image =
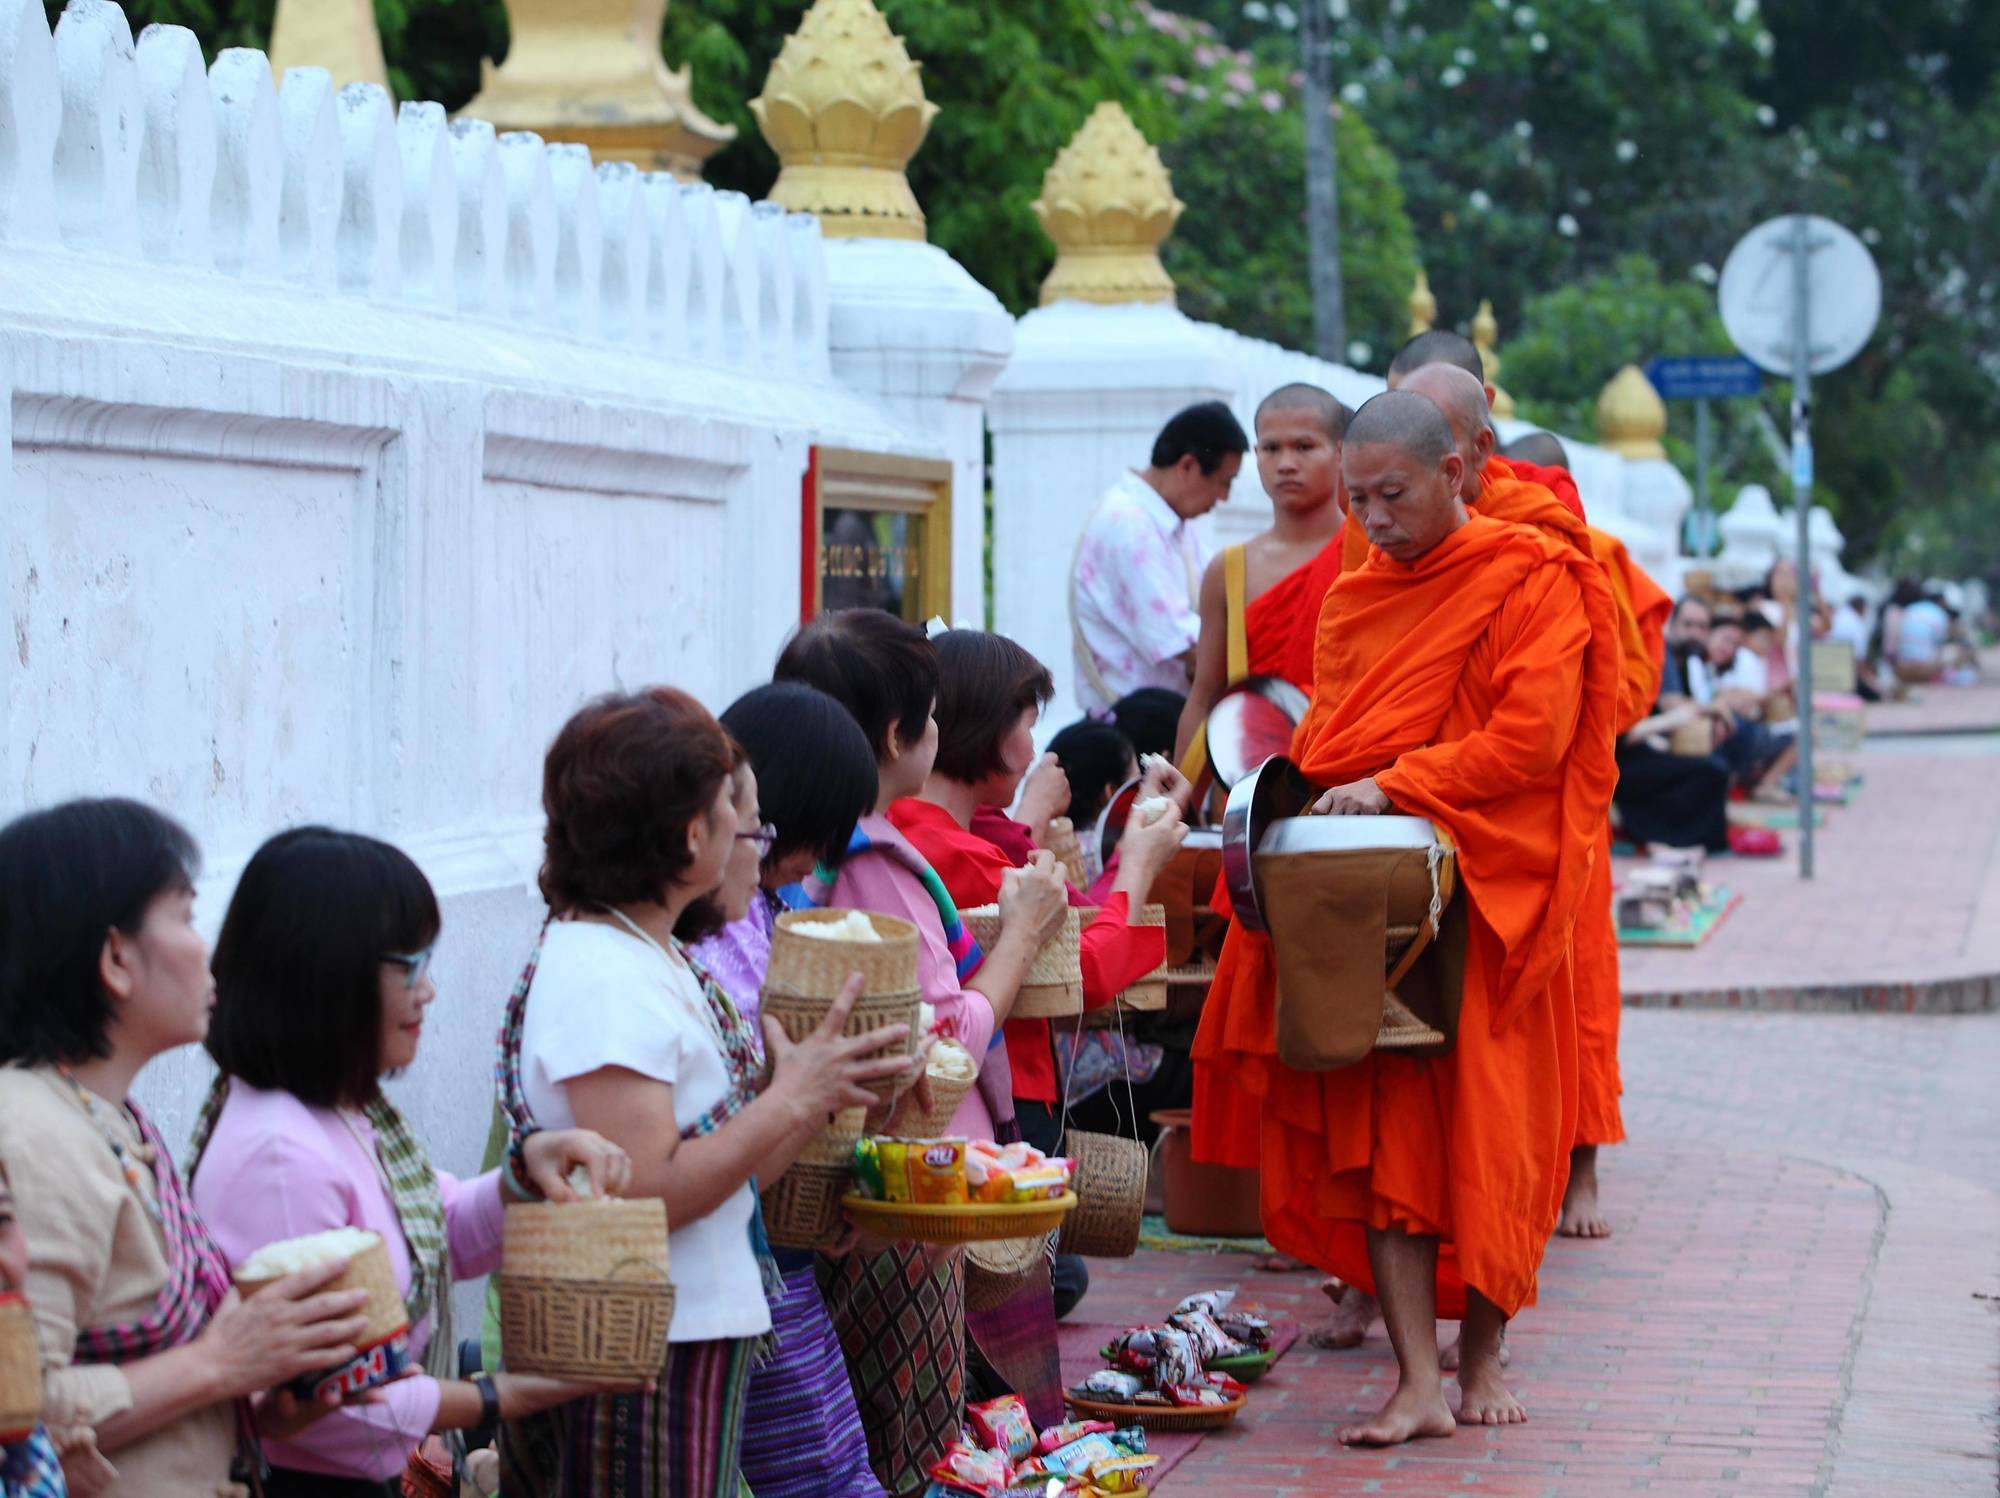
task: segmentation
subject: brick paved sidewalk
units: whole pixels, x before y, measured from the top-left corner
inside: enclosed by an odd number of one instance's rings
[[[1468,1494],[1573,1498],[1634,1494],[1895,1498],[1997,1491],[1995,1406],[2000,1394],[2000,1096],[2000,1018],[1635,1012],[1626,1015],[1627,1122],[1634,1142],[1605,1154],[1606,1203],[1618,1235],[1602,1244],[1555,1242],[1543,1270],[1541,1300],[1515,1326],[1513,1376],[1532,1413],[1526,1428],[1472,1432],[1391,1452],[1342,1451],[1333,1430],[1386,1397],[1394,1371],[1381,1331],[1356,1352],[1295,1348],[1260,1386],[1238,1425],[1206,1442],[1158,1488],[1163,1498],[1198,1494]],[[1151,1318],[1187,1291],[1226,1283],[1309,1326],[1325,1314],[1308,1275],[1261,1275],[1245,1257],[1150,1253],[1122,1264],[1093,1263],[1094,1285],[1079,1315],[1095,1321]]]
[[[1816,878],[1808,884],[1797,875],[1795,830],[1782,833],[1788,851],[1782,859],[1712,859],[1709,877],[1744,895],[1742,906],[1698,949],[1622,949],[1623,985],[1628,1003],[1788,1007],[1992,1009],[2000,999],[2000,763],[1986,750],[1940,741],[1932,747],[1873,745],[1858,758],[1865,780],[1850,805],[1826,808],[1818,840]]]

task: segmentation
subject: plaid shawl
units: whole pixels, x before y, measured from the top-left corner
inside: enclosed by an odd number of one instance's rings
[[[161,1136],[136,1102],[126,1106],[151,1154],[158,1213],[168,1268],[167,1278],[148,1313],[138,1320],[119,1326],[81,1329],[73,1353],[77,1363],[123,1364],[194,1341],[233,1288],[227,1261],[195,1210]]]
[[[373,1130],[375,1157],[382,1170],[408,1251],[411,1280],[405,1303],[412,1327],[421,1325],[427,1314],[436,1313],[425,1361],[427,1371],[438,1377],[450,1377],[457,1363],[451,1324],[451,1272],[446,1217],[437,1175],[425,1149],[395,1106],[380,1093],[361,1110]],[[187,1175],[192,1180],[227,1098],[229,1077],[217,1075],[194,1124]]]
[[[971,977],[984,960],[984,952],[964,924],[955,903],[935,869],[915,848],[903,840],[877,842],[858,825],[839,864],[869,852],[895,860],[918,880],[938,910],[946,945],[954,960],[957,976],[961,984]],[[830,902],[840,865],[822,865],[799,888],[810,905],[825,906]]]
[[[0,1448],[0,1494],[7,1498],[65,1498],[67,1487],[56,1451],[45,1430],[39,1427],[27,1437]]]

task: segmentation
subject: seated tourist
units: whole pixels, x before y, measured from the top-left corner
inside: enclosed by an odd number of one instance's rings
[[[1952,633],[1951,617],[1944,607],[1913,579],[1904,579],[1898,583],[1884,618],[1884,651],[1891,667],[1901,682],[1919,685],[1936,681],[1945,672],[1946,644]]]
[[[14,1218],[26,1240],[25,1286],[45,1364],[44,1417],[54,1429],[85,1428],[117,1471],[117,1491],[152,1498],[217,1498],[249,1475],[256,1451],[244,1443],[238,1401],[253,1400],[266,1437],[293,1435],[319,1413],[264,1392],[352,1359],[365,1325],[363,1291],[323,1291],[347,1266],[338,1262],[287,1277],[244,1302],[233,1288],[228,1265],[184,1187],[169,1149],[130,1092],[152,1059],[203,1040],[214,998],[207,946],[192,920],[196,844],[182,828],[149,807],[123,800],[85,800],[27,814],[0,832],[0,1078],[0,1169],[11,1185]]]
[[[801,683],[779,682],[756,688],[725,710],[720,720],[742,748],[755,794],[722,886],[683,918],[683,938],[696,936],[690,922],[719,927],[696,940],[691,951],[750,1020],[757,1016],[776,917],[786,907],[781,891],[797,886],[821,862],[835,862],[845,853],[859,819],[874,809],[877,787],[875,758],[866,738],[844,707],[821,691]],[[795,1498],[881,1498],[884,1489],[874,1475],[846,1363],[817,1280],[813,1252],[775,1248],[784,1290],[770,1299],[777,1349],[751,1376],[746,1395],[741,1471],[752,1492]]]
[[[1048,852],[1036,851],[1027,867],[1007,873],[998,892],[1002,931],[990,953],[973,941],[939,875],[886,815],[891,805],[924,790],[939,744],[934,712],[939,690],[938,652],[921,630],[880,610],[853,610],[827,615],[803,628],[780,656],[775,677],[814,685],[845,705],[875,752],[877,797],[828,882],[817,877],[807,886],[822,904],[894,914],[918,927],[918,982],[942,1033],[958,1041],[977,1062],[980,1076],[949,1124],[952,1134],[976,1138],[1017,1137],[1006,1051],[1000,1035],[1032,958],[1065,917],[1064,882]],[[876,1476],[891,1493],[920,1490],[962,1422],[966,1385],[963,1254],[901,1244],[821,1262],[821,1286],[847,1358]],[[1060,1388],[1059,1370],[1038,1357],[1031,1375],[1009,1367],[1008,1348],[986,1345],[986,1359],[1019,1389]],[[879,1350],[893,1327],[901,1358],[887,1361]]]
[[[206,1045],[220,1070],[195,1128],[190,1169],[194,1201],[235,1269],[268,1244],[346,1227],[380,1234],[411,1319],[410,1356],[425,1373],[388,1384],[380,1400],[337,1411],[292,1440],[266,1442],[266,1498],[378,1498],[403,1475],[410,1453],[429,1435],[523,1417],[594,1391],[594,1385],[505,1373],[469,1381],[457,1379],[450,1310],[453,1279],[486,1275],[499,1267],[505,1200],[574,1199],[567,1173],[581,1168],[597,1194],[619,1194],[630,1174],[625,1152],[588,1131],[547,1131],[528,1136],[508,1167],[465,1182],[438,1171],[380,1081],[413,1065],[436,989],[429,970],[442,922],[430,884],[405,853],[373,838],[308,825],[267,840],[246,866],[223,922],[213,961],[217,996]]]
[[[773,1325],[765,1290],[782,1284],[763,1232],[756,1182],[781,1175],[838,1111],[875,1101],[865,1084],[903,1075],[908,1027],[896,1024],[853,1038],[841,1034],[860,984],[852,982],[816,1032],[795,1044],[767,1017],[762,1045],[726,993],[690,957],[674,930],[690,904],[718,889],[737,850],[759,834],[754,778],[741,773],[742,751],[707,711],[683,692],[660,687],[603,697],[582,707],[559,732],[545,759],[543,892],[552,918],[508,1005],[499,1065],[504,1101],[516,1141],[538,1128],[592,1128],[631,1156],[630,1195],[656,1196],[666,1204],[675,1297],[668,1362],[657,1394],[596,1396],[502,1428],[503,1491],[592,1493],[638,1490],[671,1498],[739,1498],[744,1385]]]

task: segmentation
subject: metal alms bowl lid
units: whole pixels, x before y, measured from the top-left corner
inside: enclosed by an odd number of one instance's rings
[[[1263,834],[1256,851],[1260,853],[1286,853],[1335,850],[1381,850],[1398,849],[1427,850],[1440,841],[1434,824],[1424,818],[1400,815],[1326,816],[1294,817],[1273,821]]]

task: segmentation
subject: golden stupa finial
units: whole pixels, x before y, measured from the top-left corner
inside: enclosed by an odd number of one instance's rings
[[[1410,336],[1414,337],[1430,330],[1434,325],[1438,308],[1424,269],[1419,266],[1407,304],[1410,317]]]
[[[626,160],[691,181],[699,178],[703,161],[735,137],[735,129],[706,117],[692,102],[690,70],[670,71],[663,60],[660,41],[668,0],[504,0],[513,38],[504,65],[482,62],[482,91],[463,111],[503,130],[532,130],[551,142],[584,143],[597,161]]]
[[[829,237],[926,239],[925,219],[904,173],[939,109],[925,98],[919,69],[872,0],[816,0],[770,67],[762,94],[749,104],[763,134],[782,162],[769,199],[791,210],[816,214]]]
[[[1045,232],[1057,246],[1057,261],[1042,286],[1041,303],[1074,300],[1099,303],[1173,303],[1175,286],[1160,261],[1159,250],[1183,211],[1159,154],[1117,102],[1101,102],[1051,165],[1033,207]]]
[[[1638,366],[1628,364],[1617,372],[1602,390],[1596,406],[1596,427],[1603,446],[1629,459],[1659,459],[1666,456],[1660,440],[1667,428],[1667,412],[1663,400]]]
[[[1515,414],[1515,401],[1498,382],[1502,361],[1497,351],[1498,325],[1490,299],[1483,299],[1471,325],[1471,336],[1481,360],[1485,382],[1494,388],[1491,404],[1493,416],[1510,420]]]
[[[310,65],[327,69],[336,88],[358,81],[388,86],[388,75],[372,0],[278,0],[268,50],[273,77],[281,82],[286,69]]]

